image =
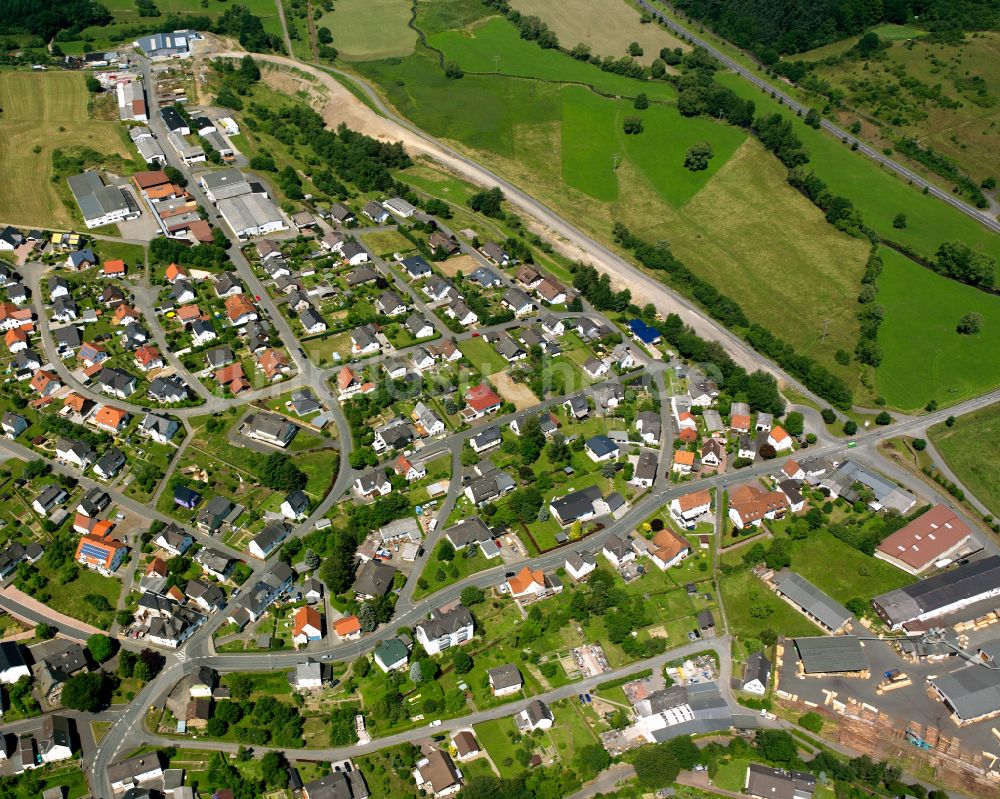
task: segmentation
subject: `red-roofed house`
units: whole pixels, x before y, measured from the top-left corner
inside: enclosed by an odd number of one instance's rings
[[[800,464],[793,459],[789,459],[782,467],[782,472],[785,478],[796,480],[804,480],[806,475]]]
[[[711,507],[711,495],[708,490],[701,490],[686,494],[672,500],[670,507],[672,515],[684,524],[688,524],[700,516],[708,512]]]
[[[58,378],[50,371],[39,369],[34,373],[30,385],[40,396],[45,397],[49,396],[59,389],[62,385]]]
[[[145,371],[163,367],[163,360],[157,347],[150,345],[143,345],[136,350],[134,354],[134,358],[137,365],[140,370]]]
[[[756,484],[744,484],[731,489],[729,493],[729,516],[738,527],[743,528],[749,525],[758,526],[763,519],[773,519],[783,517],[788,509],[788,499],[779,491],[766,492]]]
[[[255,306],[251,300],[247,295],[241,293],[226,298],[225,303],[225,307],[228,319],[233,326],[241,326],[257,319],[258,317]]]
[[[427,475],[426,469],[421,465],[414,466],[405,456],[401,455],[396,460],[394,464],[394,471],[398,474],[404,477],[408,481],[412,481],[421,479]]]
[[[788,451],[792,449],[793,445],[793,441],[791,437],[781,426],[775,425],[771,430],[768,436],[767,443],[774,447],[776,452]]]
[[[694,452],[683,450],[678,450],[674,452],[672,467],[672,471],[679,474],[690,474],[693,468],[695,456]]]
[[[183,267],[175,263],[171,263],[166,270],[165,277],[168,282],[173,283],[178,279],[183,278],[187,278],[189,275],[188,271]]]
[[[26,349],[28,345],[28,337],[26,332],[21,329],[8,330],[5,336],[5,343],[8,349],[13,354]]]
[[[273,381],[282,377],[289,371],[289,361],[288,356],[283,352],[274,348],[263,351],[258,357],[258,362],[261,369],[269,380]]]
[[[124,410],[108,405],[103,405],[93,417],[93,423],[98,427],[113,434],[120,432],[128,422],[129,414]]]
[[[305,605],[297,609],[293,617],[293,642],[298,646],[303,646],[312,641],[322,640],[322,619],[318,611],[313,607]]]
[[[202,313],[197,304],[192,304],[188,305],[184,305],[177,309],[177,317],[180,322],[185,325],[189,324],[202,317]]]
[[[99,537],[89,534],[81,536],[76,553],[76,561],[104,575],[109,576],[116,570],[124,559],[128,549],[124,543],[109,536]]]
[[[355,640],[361,637],[362,632],[360,622],[356,615],[350,615],[337,620],[334,624],[334,630],[340,639],[345,640]]]
[[[339,372],[337,378],[338,391],[341,399],[345,399],[353,396],[361,390],[361,385],[353,371],[348,366],[343,366]]]
[[[105,278],[120,278],[125,276],[126,272],[126,267],[124,261],[120,259],[116,259],[103,262],[102,276]]]
[[[501,399],[487,383],[482,383],[469,389],[465,397],[467,408],[463,409],[462,414],[466,420],[480,418],[499,409],[502,403]]]

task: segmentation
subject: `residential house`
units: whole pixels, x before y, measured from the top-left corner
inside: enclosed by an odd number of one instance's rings
[[[692,472],[695,462],[695,453],[684,450],[676,450],[673,455],[672,470],[675,474],[686,475]]]
[[[316,609],[307,604],[298,608],[293,615],[293,622],[292,639],[296,646],[304,646],[310,642],[322,640],[322,618]]]
[[[433,656],[448,648],[461,645],[472,639],[474,632],[474,622],[471,613],[460,603],[446,610],[442,609],[432,614],[429,619],[415,624],[415,638],[424,648],[429,655]]]
[[[110,447],[94,464],[93,469],[95,474],[105,480],[109,480],[116,476],[126,464],[126,455],[117,447]]]
[[[519,692],[523,686],[523,679],[519,670],[514,664],[510,663],[487,669],[488,680],[494,696],[498,697],[510,695]]]
[[[340,640],[356,640],[361,637],[362,631],[359,619],[356,615],[350,615],[341,618],[334,622],[334,631]]]
[[[547,705],[540,700],[534,699],[522,711],[515,715],[515,721],[519,729],[523,732],[532,732],[539,729],[543,730],[550,729],[554,722],[554,717]]]
[[[636,553],[633,549],[631,539],[626,536],[612,536],[603,545],[601,552],[614,568],[618,569],[625,563],[636,560]]]
[[[266,523],[264,527],[249,543],[248,550],[251,555],[260,559],[265,559],[279,547],[287,538],[291,531],[288,525],[280,521],[273,520]]]
[[[778,491],[765,491],[757,485],[747,483],[735,487],[729,490],[729,509],[728,513],[734,524],[741,529],[749,525],[758,526],[765,519],[774,519],[783,517],[788,508],[788,502],[784,494]]]
[[[579,581],[583,579],[597,568],[596,560],[590,552],[584,550],[568,555],[565,561],[565,567],[567,572],[574,580]]]
[[[455,766],[449,754],[439,748],[431,748],[424,758],[417,761],[416,767],[413,772],[413,777],[419,791],[438,799],[454,794],[461,790],[463,783],[462,774]]]
[[[411,281],[426,277],[432,274],[431,267],[422,256],[416,255],[404,259],[399,262],[401,266]]]
[[[373,497],[377,494],[379,496],[385,496],[391,492],[391,484],[385,475],[385,472],[381,469],[376,468],[368,471],[358,476],[355,480],[354,485],[354,489],[360,496],[368,498]]]
[[[397,570],[385,563],[373,560],[364,563],[358,571],[353,586],[353,590],[357,598],[362,601],[376,599],[386,596],[392,590],[394,580]]]
[[[711,495],[708,490],[700,490],[683,495],[672,500],[670,504],[670,512],[680,523],[690,528],[699,517],[710,511],[711,507]]]
[[[77,562],[106,576],[113,574],[123,561],[129,548],[122,542],[109,536],[99,538],[93,535],[87,534],[80,537],[75,557]]]

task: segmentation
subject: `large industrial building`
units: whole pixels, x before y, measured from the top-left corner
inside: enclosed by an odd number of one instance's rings
[[[934,565],[943,567],[956,558],[981,548],[968,525],[946,506],[940,503],[883,540],[874,553],[875,557],[885,561],[911,574],[919,574]]]
[[[874,598],[871,603],[879,617],[894,630],[906,625],[915,629],[928,626],[927,622],[948,615],[954,615],[976,604],[1000,596],[1000,555],[994,555],[886,593]],[[979,614],[973,608],[971,618]],[[956,618],[952,623],[961,620]]]
[[[287,225],[281,212],[259,184],[251,184],[239,169],[232,168],[204,174],[200,179],[200,184],[206,195],[217,207],[224,220],[239,238],[248,239],[287,229]]]
[[[68,183],[88,228],[94,228],[136,218],[141,215],[140,208],[130,193],[117,186],[106,185],[96,172],[86,172],[68,177]]]

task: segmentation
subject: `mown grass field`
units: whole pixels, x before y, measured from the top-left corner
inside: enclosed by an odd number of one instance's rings
[[[850,151],[849,147],[824,132],[812,129],[773,100],[734,74],[719,73],[716,79],[742,96],[755,101],[758,113],[782,113],[791,119],[796,133],[812,157],[808,167],[824,180],[832,192],[850,198],[863,215],[866,223],[887,239],[911,246],[922,255],[932,258],[943,241],[960,240],[978,249],[983,249],[1000,262],[1000,238],[957,210],[909,185],[906,181],[883,169],[869,159]],[[907,227],[901,231],[892,226],[893,218],[903,212],[907,218]]]
[[[623,0],[565,0],[555,4],[547,0],[515,0],[509,4],[523,14],[538,16],[555,32],[562,47],[570,49],[580,43],[588,44],[594,54],[618,58],[628,54],[628,46],[635,41],[643,48],[643,55],[635,58],[641,63],[650,64],[664,47],[690,49],[688,45],[675,37],[664,28],[654,24],[641,24],[638,9]]]
[[[943,423],[930,428],[930,437],[936,449],[966,487],[997,516],[1000,517],[1000,482],[996,479],[1000,471],[1000,405],[993,405],[978,412],[960,417],[950,429]]]
[[[799,194],[787,188],[779,192],[785,169],[755,141],[747,141],[711,182],[683,208],[684,217],[701,233],[700,239],[674,245],[678,254],[691,265],[698,259],[699,273],[741,304],[750,319],[760,320],[816,359],[829,363],[839,347],[851,352],[857,339],[856,306],[850,301],[857,292],[867,256],[866,244],[841,234],[827,224],[821,212]],[[828,319],[826,341],[821,343],[824,325]],[[730,254],[741,253],[739,261]]]
[[[341,58],[350,61],[361,61],[408,55],[413,52],[417,37],[415,31],[408,26],[410,15],[410,3],[406,0],[338,0],[333,11],[326,13],[316,21],[316,26],[329,28],[333,36],[333,46],[338,50]]]
[[[118,123],[90,119],[87,94],[82,73],[48,72],[43,73],[3,71],[0,75],[0,164],[0,217],[4,222],[18,225],[69,228],[75,219],[51,179],[53,171],[51,154],[54,149],[81,146],[131,159],[132,155],[125,142],[123,129]]]
[[[948,279],[916,265],[896,252],[883,247],[880,251],[884,266],[879,282],[878,301],[886,310],[878,337],[883,353],[883,361],[876,373],[876,387],[892,406],[905,410],[920,409],[932,398],[944,406],[979,394],[1000,383],[1000,298]],[[959,335],[955,329],[960,317],[969,312],[979,312],[985,320],[981,332],[974,336]]]
[[[805,539],[791,542],[792,569],[820,589],[843,604],[854,598],[867,599],[914,582],[914,577],[889,564],[868,555],[846,544],[824,530],[816,530]],[[831,563],[837,563],[837,569],[830,569]]]

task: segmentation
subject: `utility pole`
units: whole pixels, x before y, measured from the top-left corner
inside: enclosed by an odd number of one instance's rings
[[[499,55],[495,55],[495,73],[498,74],[500,73],[500,57]]]
[[[621,161],[621,155],[618,153],[614,153],[612,157],[612,172],[615,173]]]
[[[821,340],[821,345],[825,343],[825,339],[827,335],[829,323],[832,321],[828,319],[823,322],[823,332]]]

